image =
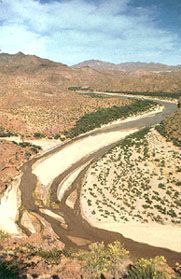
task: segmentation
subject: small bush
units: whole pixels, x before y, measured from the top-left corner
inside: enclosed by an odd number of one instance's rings
[[[173,137],[168,133],[166,129],[165,122],[163,121],[158,125],[156,125],[155,129],[156,127],[156,129],[160,134],[161,135],[167,139],[168,141],[172,141],[172,143],[176,146],[180,147],[181,145],[181,141],[178,139]]]
[[[7,238],[8,236],[8,234],[3,231],[0,231],[0,241],[1,241]]]
[[[163,183],[159,183],[158,186],[160,189],[166,189],[166,187]]]
[[[13,261],[9,262],[5,262],[1,260],[0,261],[0,278],[5,279],[15,279],[19,278],[18,275],[19,271],[18,273],[18,265],[17,263]]]
[[[90,246],[90,251],[85,251],[81,250],[77,253],[74,256],[83,261],[84,271],[85,269],[87,276],[88,274],[88,278],[100,278],[101,274],[105,272],[110,272],[115,279],[121,278],[120,277],[120,272],[121,272],[120,268],[121,268],[124,261],[128,258],[129,252],[125,249],[122,246],[119,241],[116,241],[111,244],[106,245],[102,242],[103,243],[95,243],[91,245]]]
[[[28,159],[31,157],[31,153],[29,152],[25,152],[25,158]]]
[[[51,250],[43,250],[41,247],[39,250],[38,248],[37,255],[38,255],[44,259],[48,262],[50,263],[54,263],[56,264],[60,263],[60,258],[62,254],[62,251],[57,249],[58,248],[54,248]]]
[[[60,134],[56,133],[58,134],[56,134],[53,136],[55,140],[56,139],[60,139]]]
[[[3,127],[0,127],[0,137],[7,137],[14,136],[17,135],[13,133],[4,129]]]
[[[33,136],[36,138],[45,138],[45,135],[41,133],[37,132],[36,133],[35,132]]]
[[[127,279],[176,279],[173,272],[169,267],[164,257],[155,257],[157,258],[149,259],[139,259],[134,265],[130,266],[129,270],[128,271]]]

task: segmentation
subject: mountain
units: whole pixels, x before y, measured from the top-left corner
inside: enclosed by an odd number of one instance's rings
[[[133,72],[141,70],[142,71],[155,72],[165,72],[174,71],[180,69],[180,67],[178,66],[169,66],[164,64],[156,63],[150,63],[136,62],[132,62],[116,64],[108,62],[97,60],[88,60],[72,66],[72,68],[78,68],[89,67],[98,70],[103,70],[108,71],[106,70],[114,71]]]
[[[84,61],[78,64],[72,66],[72,68],[78,68],[89,67],[93,69],[100,70],[119,70],[119,68],[116,64],[112,63],[99,60],[93,60],[95,59],[91,60]]]
[[[31,135],[35,132],[40,132],[50,136],[63,131],[74,126],[76,121],[87,112],[93,111],[101,107],[110,106],[114,103],[109,100],[98,101],[92,98],[85,97],[68,90],[70,86],[94,86],[99,89],[105,83],[107,75],[100,73],[95,70],[90,68],[82,69],[73,69],[61,63],[58,63],[32,55],[26,55],[22,53],[18,53],[14,55],[1,53],[0,56],[0,127],[3,127],[11,131],[26,135]],[[120,101],[117,105],[121,104]]]
[[[27,72],[30,72],[34,70],[37,71],[47,67],[59,67],[66,68],[67,66],[63,64],[54,62],[47,59],[40,58],[34,55],[26,55],[21,52],[17,52],[19,53],[13,55],[5,53],[1,53],[0,56],[0,71],[11,72],[21,71],[20,70]]]
[[[79,87],[90,88],[94,90],[101,91],[140,92],[181,92],[181,79],[180,70],[155,72],[140,70],[149,65],[137,63],[127,63],[122,66],[96,60],[87,61],[83,65],[79,64],[79,66],[70,67],[64,64],[55,62],[32,55],[26,55],[20,52],[13,55],[2,53],[0,55],[0,126],[4,127],[10,130],[16,131],[28,134],[32,134],[35,129],[40,132],[51,134],[64,131],[68,127],[72,127],[80,116],[97,108],[108,104],[102,100],[96,101],[77,94],[68,89],[72,87]],[[160,69],[167,66],[160,66],[160,64],[149,66],[149,69]],[[137,70],[126,70],[124,69],[133,69]]]
[[[118,64],[118,67],[125,70],[126,71],[134,71],[141,70],[153,72],[163,72],[172,71],[176,69],[176,66],[169,66],[164,64],[156,63],[152,63],[134,62],[130,62],[128,63],[124,63]]]

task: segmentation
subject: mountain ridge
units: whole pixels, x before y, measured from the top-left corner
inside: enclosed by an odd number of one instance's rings
[[[139,70],[150,71],[150,72],[155,71],[171,71],[175,70],[180,69],[180,65],[168,65],[160,63],[148,62],[150,63],[142,62],[130,62],[118,63],[118,64],[105,61],[104,61],[93,59],[89,60],[86,60],[77,64],[73,65],[72,64],[72,68],[77,68],[90,67],[95,69],[110,70],[128,71],[135,71]]]

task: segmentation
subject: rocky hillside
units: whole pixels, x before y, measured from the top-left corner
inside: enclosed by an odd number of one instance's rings
[[[60,92],[55,95],[45,95],[37,92],[37,95],[35,96],[27,94],[22,94],[20,97],[19,94],[8,94],[0,99],[1,108],[0,109],[0,126],[1,126],[11,131],[24,135],[28,135],[32,136],[35,132],[39,132],[51,137],[58,133],[63,133],[64,131],[73,127],[78,119],[88,112],[93,112],[97,110],[102,107],[111,107],[114,105],[120,106],[128,104],[132,102],[128,100],[123,100],[115,98],[109,98],[99,99],[93,98],[86,96],[79,95],[73,92]]]
[[[98,90],[117,90],[139,92],[139,91],[150,92],[158,91],[169,92],[176,92],[181,90],[181,77],[180,72],[177,67],[171,67],[166,65],[138,63],[127,63],[119,65],[95,60],[86,62],[72,68],[60,63],[56,63],[46,59],[42,59],[36,56],[29,55],[25,55],[22,53],[18,53],[14,55],[5,54],[1,53],[0,56],[0,94],[3,95],[9,93],[26,94],[28,97],[36,95],[56,95],[72,86],[80,86],[91,87]]]
[[[167,134],[172,140],[177,140],[175,141],[180,142],[180,147],[181,145],[181,109],[179,109],[173,114],[166,118],[164,122],[163,122],[165,130]]]
[[[156,63],[145,63],[137,62],[133,63],[131,62],[129,63],[124,63],[118,64],[119,68],[124,69],[126,71],[135,71],[140,70],[152,72],[170,72],[179,70],[178,67],[179,66],[169,66],[164,64]]]
[[[86,72],[94,72],[94,77],[96,72],[100,74],[100,73],[105,75],[99,80],[94,79],[93,86],[91,83],[83,81],[77,85],[89,86],[95,89],[100,90],[106,90],[111,91],[111,90],[123,92],[174,92],[181,92],[181,70],[180,66],[170,66],[162,64],[150,63],[142,63],[138,62],[134,63],[129,63],[115,64],[107,62],[96,60],[89,60],[73,66],[72,68]]]
[[[139,92],[179,92],[181,88],[181,76],[179,71],[175,71],[160,73],[154,73],[140,70],[131,72],[125,71],[115,70],[114,64],[107,63],[109,70],[103,70],[105,66],[100,66],[99,69],[88,66],[79,68],[72,68],[60,63],[57,63],[31,55],[25,55],[21,52],[14,55],[0,53],[0,125],[11,130],[12,129],[21,133],[32,134],[35,129],[39,131],[50,135],[72,127],[79,118],[86,112],[94,111],[98,108],[112,106],[113,104],[118,105],[118,100],[104,99],[94,100],[85,96],[80,96],[68,90],[71,87],[84,87],[102,91],[111,90]],[[104,62],[94,61],[93,64],[99,65],[104,65]]]
[[[81,84],[81,80],[87,82],[92,85],[96,79],[102,81],[101,74],[95,74],[95,70],[74,70],[65,65],[30,55],[24,55],[22,52],[15,55],[0,54],[0,126],[12,131],[27,135],[31,135],[35,132],[41,132],[50,135],[61,132],[72,127],[78,119],[86,113],[94,111],[101,107],[109,107],[113,105],[129,104],[129,101],[124,101],[112,98],[108,99],[93,99],[86,96],[81,96],[67,90],[68,87],[74,84]]]
[[[133,260],[130,256],[129,251],[125,249],[123,245],[117,241],[106,245],[103,243],[95,243],[91,245],[89,250],[72,250],[62,249],[61,245],[57,246],[56,240],[53,241],[47,236],[43,238],[44,248],[42,248],[41,244],[38,245],[36,241],[39,240],[37,234],[30,238],[30,242],[28,245],[19,238],[9,239],[8,236],[0,232],[0,239],[3,246],[0,252],[0,278],[5,279],[31,279],[35,278],[40,279],[91,279],[95,278],[114,279],[138,279],[142,278],[149,279],[155,278],[156,279],[180,279],[181,270],[181,266],[178,264],[172,268],[168,264],[165,258],[158,256],[153,258]]]
[[[2,194],[10,184],[14,177],[16,177],[20,172],[20,168],[24,162],[26,162],[31,156],[36,154],[38,152],[38,148],[35,146],[24,143],[23,145],[19,145],[14,143],[1,140],[0,141],[0,199]]]

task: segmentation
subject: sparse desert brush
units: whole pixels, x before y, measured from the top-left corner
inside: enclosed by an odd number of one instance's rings
[[[0,126],[0,137],[6,137],[17,136],[17,134],[5,129],[4,127]]]
[[[92,218],[104,220],[104,219],[117,222],[119,221],[124,222],[133,220],[140,223],[155,222],[165,224],[179,223],[180,213],[180,202],[177,200],[180,193],[180,174],[179,170],[180,162],[178,156],[177,146],[173,148],[171,143],[167,144],[166,140],[153,128],[146,128],[129,136],[122,140],[117,146],[113,148],[97,162],[97,168],[91,168],[83,188],[87,190],[86,194],[88,198],[91,193],[91,204],[89,201],[89,212],[96,211],[96,214]],[[91,186],[88,181],[89,174],[91,177]],[[97,204],[102,206],[101,211]],[[99,196],[99,203],[96,202]],[[174,159],[174,164],[170,164]],[[94,175],[90,174],[94,171]],[[152,152],[155,155],[152,157]]]
[[[0,231],[0,241],[4,240],[4,239],[8,238],[9,234],[1,230]]]
[[[122,270],[125,262],[128,258],[129,257],[129,253],[122,245],[119,241],[116,241],[106,246],[103,242],[101,243],[95,243],[90,245],[90,250],[88,251],[81,250],[73,255],[81,261],[83,261],[83,269],[84,269],[87,276],[87,278],[100,278],[101,274],[108,272],[116,279],[119,279]]]
[[[156,127],[157,131],[164,137],[169,141],[172,141],[174,145],[179,146],[181,146],[181,127],[180,123],[181,119],[181,110],[178,110],[178,111],[169,116],[163,121],[158,125]]]
[[[44,138],[45,138],[45,135],[44,134],[39,132],[35,132],[33,135],[34,137],[39,139]]]
[[[168,265],[167,262],[164,257],[156,257],[152,259],[139,259],[135,264],[130,266],[128,272],[127,279],[177,279],[176,275],[173,271]]]
[[[54,248],[50,250],[45,250],[41,248],[36,251],[37,255],[41,257],[47,261],[48,262],[54,264],[52,263],[56,264],[60,263],[61,260],[62,250],[60,250],[56,248]]]
[[[0,278],[5,279],[16,279],[20,277],[17,275],[19,275],[18,264],[16,261],[4,261],[0,259]]]

